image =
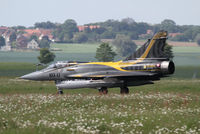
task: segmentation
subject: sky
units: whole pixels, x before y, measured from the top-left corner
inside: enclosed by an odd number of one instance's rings
[[[33,26],[37,22],[44,22],[49,21],[53,22],[62,23],[68,19],[73,19],[80,25],[96,22],[101,22],[105,21],[109,19],[120,20],[127,17],[132,18],[137,22],[146,22],[150,24],[157,24],[166,19],[171,19],[175,21],[179,25],[200,25],[200,0],[0,0],[0,26],[15,26],[19,25],[28,26]]]

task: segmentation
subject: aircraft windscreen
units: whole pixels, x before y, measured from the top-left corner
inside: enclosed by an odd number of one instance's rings
[[[58,62],[54,63],[50,65],[46,68],[45,69],[59,68],[65,67],[72,66],[76,64],[78,63],[76,63],[62,62]]]
[[[45,69],[47,69],[56,68],[56,64],[55,63],[50,65]]]

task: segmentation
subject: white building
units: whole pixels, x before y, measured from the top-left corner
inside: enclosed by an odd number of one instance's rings
[[[39,49],[39,45],[34,39],[32,40],[29,42],[28,41],[27,48],[30,49]]]
[[[6,45],[1,47],[1,50],[4,51],[11,51],[11,46],[6,44]]]

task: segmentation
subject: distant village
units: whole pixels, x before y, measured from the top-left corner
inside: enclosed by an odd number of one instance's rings
[[[16,29],[8,27],[1,26],[0,29],[0,36],[2,36],[5,40],[5,45],[0,48],[1,51],[22,50],[39,50],[40,48],[39,41],[43,39],[44,37],[49,39],[48,40],[51,42],[55,42],[60,41],[55,37],[53,35],[53,29],[45,29],[41,28],[29,29]],[[78,32],[84,32],[85,29],[91,29],[89,30],[98,29],[102,28],[98,25],[91,25],[89,26],[77,26]],[[140,39],[144,39],[152,36],[153,35],[153,31],[149,29],[148,29],[145,34],[138,35]],[[175,37],[179,35],[181,35],[184,33],[169,33],[169,37]],[[37,37],[37,39],[32,38],[33,36]],[[13,40],[14,37],[14,42]]]
[[[54,38],[53,34],[53,30],[49,29],[38,28],[34,29],[16,29],[18,30],[8,27],[1,26],[0,29],[0,36],[2,36],[5,40],[5,45],[0,48],[1,51],[21,50],[39,50],[40,48],[39,43],[37,42],[43,39],[44,37],[48,38],[48,40],[52,42],[55,42],[59,39]],[[95,26],[91,25],[93,26],[77,26],[79,32],[83,32],[86,28],[92,29],[90,30],[100,28],[100,26]],[[36,36],[38,40],[38,41],[35,39],[32,39],[30,38],[34,36]],[[14,43],[13,42],[11,38],[13,38],[11,37],[15,36]]]
[[[20,29],[16,30],[8,27],[0,27],[0,36],[2,36],[5,40],[5,46],[2,46],[1,49],[3,51],[9,51],[19,49],[33,49],[35,50],[40,49],[37,41],[33,39],[32,40],[28,40],[34,35],[37,36],[40,41],[42,38],[42,37],[46,36],[50,39],[49,40],[53,41],[52,31],[47,29]],[[11,38],[13,37],[15,41],[13,42]]]

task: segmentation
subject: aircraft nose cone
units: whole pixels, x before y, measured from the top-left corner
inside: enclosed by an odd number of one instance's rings
[[[40,80],[41,73],[39,72],[32,72],[34,73],[27,74],[23,76],[20,77],[20,79],[34,80]]]
[[[26,74],[28,75],[21,76],[20,79],[28,79],[28,80],[32,78],[32,74]]]

